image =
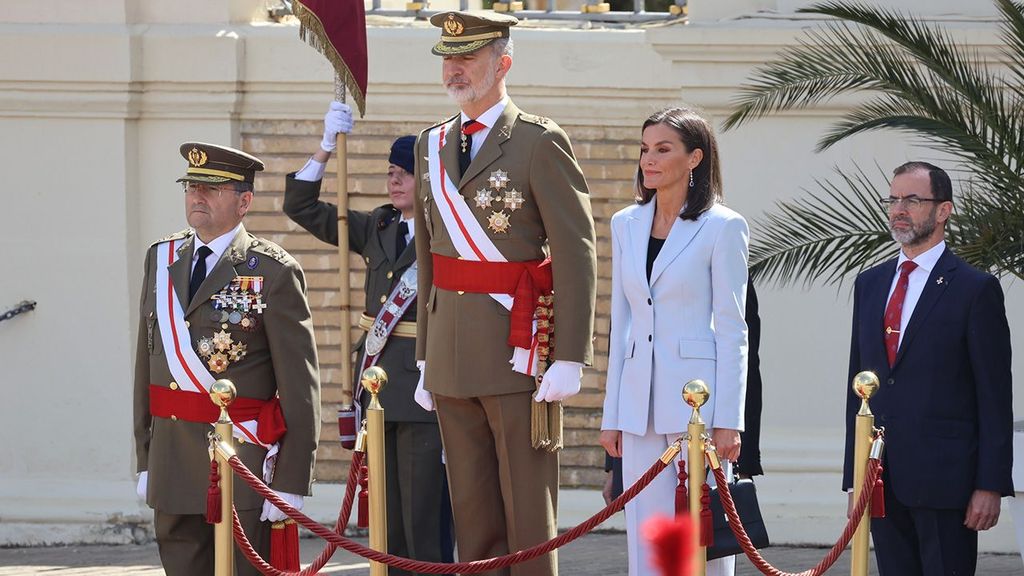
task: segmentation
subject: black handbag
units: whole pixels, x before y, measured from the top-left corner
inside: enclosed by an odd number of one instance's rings
[[[729,491],[743,525],[750,540],[758,550],[770,546],[768,534],[760,511],[754,482],[750,478],[729,483]],[[708,560],[741,554],[743,551],[730,526],[718,493],[718,489],[716,485],[710,489],[710,506],[714,528],[714,544],[706,550]]]

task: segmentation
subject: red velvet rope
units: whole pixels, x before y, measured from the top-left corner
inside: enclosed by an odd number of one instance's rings
[[[880,460],[869,460],[867,471],[859,498],[842,534],[826,556],[814,567],[803,572],[796,573],[784,572],[775,568],[761,556],[748,537],[737,512],[730,492],[724,470],[720,468],[714,469],[719,494],[731,528],[748,558],[761,573],[770,576],[819,576],[825,573],[837,560],[852,538],[862,518],[871,496],[873,487],[882,470]]]
[[[321,553],[310,565],[298,572],[286,572],[278,570],[265,561],[252,547],[241,528],[237,514],[233,507],[234,535],[240,549],[252,565],[256,567],[265,574],[310,576],[318,573],[326,564],[338,548],[336,544],[329,542]],[[353,452],[345,494],[339,515],[333,533],[339,535],[343,534],[348,523],[355,494],[355,488],[358,482],[362,462],[365,456],[364,452]],[[231,460],[238,460],[236,456]],[[241,533],[242,540],[238,540]]]
[[[237,456],[233,456],[228,462],[237,475],[253,489],[298,523],[329,543],[328,549],[333,554],[334,548],[339,547],[370,560],[409,571],[431,574],[447,574],[457,572],[461,574],[473,574],[510,566],[536,558],[573,541],[585,534],[620,510],[652,481],[667,465],[659,459],[629,489],[603,509],[576,527],[550,540],[527,549],[490,559],[453,563],[444,563],[417,561],[373,550],[324,527],[293,508],[247,469]],[[307,576],[314,573],[312,565],[299,572],[287,572],[276,569],[264,561],[252,547],[239,522],[237,514],[233,509],[233,531],[238,547],[254,566],[264,574],[270,576]],[[346,499],[355,491],[350,472],[350,488],[347,492]]]

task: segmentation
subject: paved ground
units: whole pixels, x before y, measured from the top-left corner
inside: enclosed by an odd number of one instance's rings
[[[44,575],[49,576],[155,576],[161,575],[156,545],[77,546],[42,548],[16,548],[0,549],[0,576]],[[626,575],[625,535],[619,531],[591,534],[563,548],[560,554],[560,575],[565,576]],[[775,547],[764,550],[764,556],[778,568],[789,572],[798,572],[816,565],[828,550],[818,548]],[[985,576],[1022,575],[1024,568],[1020,556],[987,554],[980,557],[977,574]],[[321,573],[344,576],[369,576],[368,563],[340,549]],[[318,539],[302,539],[302,559],[311,560],[323,547]],[[738,561],[737,576],[754,576],[759,573],[744,557]],[[839,575],[849,573],[849,558],[844,554],[829,573]]]

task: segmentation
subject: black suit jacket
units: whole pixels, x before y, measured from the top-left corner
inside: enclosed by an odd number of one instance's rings
[[[367,267],[365,284],[366,314],[376,316],[382,306],[381,297],[387,298],[403,274],[416,260],[415,244],[411,242],[401,254],[396,254],[396,240],[400,214],[392,205],[387,204],[368,212],[349,210],[349,250],[362,255]],[[377,364],[388,373],[388,383],[379,396],[380,401],[385,410],[385,420],[399,422],[437,422],[434,413],[425,411],[415,403],[413,396],[420,375],[415,362],[415,338],[393,337],[388,340]],[[321,181],[311,182],[294,179],[294,172],[286,177],[284,212],[294,221],[322,241],[336,246],[338,242],[337,221],[337,206],[319,200]],[[403,321],[416,322],[416,303],[410,306],[402,317]],[[356,358],[354,364],[361,360],[365,334],[355,345]],[[364,397],[361,405],[366,406],[369,399]]]
[[[852,487],[854,422],[861,400],[848,388],[855,373],[869,369],[877,374],[882,387],[870,402],[876,426],[884,426],[886,443],[885,462],[887,478],[897,499],[908,507],[965,509],[973,491],[980,488],[1011,496],[1012,433],[1011,347],[1003,294],[997,279],[966,264],[947,249],[939,258],[914,309],[893,367],[888,365],[883,336],[883,317],[896,267],[895,259],[863,272],[856,280],[847,401],[846,452],[843,489]]]

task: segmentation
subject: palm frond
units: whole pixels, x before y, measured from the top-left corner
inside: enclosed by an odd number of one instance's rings
[[[1020,86],[1024,81],[1024,3],[1013,0],[996,0],[996,4],[1004,20],[1001,24],[1002,38],[1005,44],[1003,51],[1008,68],[1014,75],[1016,79],[1016,89],[1021,90]]]
[[[816,180],[817,192],[805,191],[806,197],[790,202],[776,203],[776,210],[754,221],[750,257],[751,276],[762,281],[782,285],[800,280],[807,285],[819,280],[827,284],[841,284],[844,278],[895,254],[896,248],[890,236],[886,219],[878,201],[881,195],[863,170],[858,167],[853,175],[836,170],[842,184],[826,180]],[[853,192],[852,198],[846,190]]]
[[[1024,10],[1021,0],[995,0],[1003,17],[1001,28],[1009,77],[995,72],[975,51],[963,47],[942,29],[891,10],[843,0],[829,0],[800,11],[837,18],[806,34],[796,46],[784,50],[778,59],[757,69],[735,100],[735,109],[725,123],[726,129],[778,112],[810,107],[841,95],[864,93],[870,95],[835,122],[817,144],[820,151],[859,133],[878,130],[909,132],[931,147],[959,159],[961,193],[947,232],[950,246],[976,267],[1024,278]],[[840,182],[817,181],[818,190],[799,200],[781,203],[758,223],[764,234],[750,248],[753,274],[781,283],[793,281],[839,283],[848,275],[894,252],[883,213],[875,208],[876,190],[860,168],[852,176],[839,172]]]

